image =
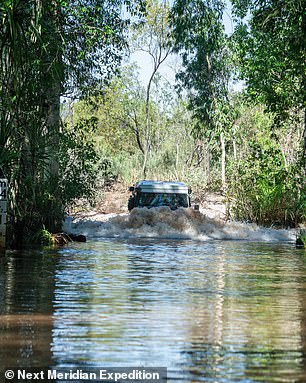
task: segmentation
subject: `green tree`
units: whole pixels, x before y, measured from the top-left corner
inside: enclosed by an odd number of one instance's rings
[[[270,111],[274,112],[276,125],[293,116],[298,117],[294,123],[298,124],[299,118],[304,118],[304,137],[305,141],[304,150],[306,149],[306,58],[306,27],[305,4],[300,0],[274,0],[244,1],[232,0],[238,24],[235,33],[239,47],[241,63],[241,74],[246,83],[248,94],[254,99],[266,105]],[[247,21],[244,20],[247,15]]]
[[[172,10],[173,34],[175,42],[174,51],[181,54],[183,68],[177,76],[180,89],[188,89],[189,106],[198,122],[198,128],[208,145],[219,136],[222,151],[222,183],[225,190],[225,133],[228,107],[228,86],[231,75],[231,63],[229,45],[222,20],[224,5],[223,1],[216,0],[205,2],[201,0],[177,0],[174,4]]]
[[[240,185],[244,185],[244,192],[238,187],[241,199],[236,201],[237,213],[242,217],[247,217],[261,223],[269,224],[279,222],[293,225],[300,221],[305,220],[305,208],[306,110],[306,74],[305,70],[306,56],[306,21],[303,1],[297,0],[284,0],[280,1],[272,0],[246,1],[232,0],[234,12],[237,24],[234,35],[237,44],[241,75],[245,82],[248,97],[257,105],[264,105],[268,116],[273,122],[265,132],[270,141],[269,145],[262,140],[251,138],[249,151],[256,159],[245,158],[239,166]],[[245,198],[246,204],[242,203]]]
[[[0,6],[0,61],[0,101],[1,153],[0,164],[2,172],[10,179],[11,192],[11,227],[15,243],[20,242],[25,233],[37,229],[46,223],[47,229],[54,230],[60,229],[63,210],[61,201],[58,152],[61,136],[59,97],[67,92],[86,94],[93,84],[104,83],[115,70],[119,63],[126,43],[126,34],[129,21],[124,15],[131,14],[136,15],[142,6],[142,2],[93,0],[85,3],[81,0],[72,2],[63,0],[46,1],[28,0],[3,0]]]
[[[99,161],[98,152],[95,143],[95,136],[97,129],[97,118],[88,116],[87,118],[80,118],[78,122],[72,126],[66,123],[61,133],[60,144],[58,148],[59,156],[59,178],[60,192],[63,205],[67,208],[71,206],[75,201],[82,198],[90,202],[94,200],[98,183],[97,175],[99,171]]]
[[[73,123],[78,122],[80,118],[83,119],[93,115],[97,120],[97,136],[96,134],[97,145],[102,147],[109,155],[116,155],[124,151],[130,154],[140,151],[143,154],[145,118],[145,90],[143,86],[139,85],[139,74],[136,67],[132,66],[122,68],[119,75],[113,77],[110,83],[105,89],[102,95],[96,95],[86,100],[75,103],[73,107]]]

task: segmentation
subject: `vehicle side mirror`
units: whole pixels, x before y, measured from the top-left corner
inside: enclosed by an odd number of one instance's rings
[[[132,192],[136,189],[132,186],[130,188],[129,186],[129,191]]]
[[[199,205],[197,204],[195,205],[194,206],[194,210],[199,211]]]

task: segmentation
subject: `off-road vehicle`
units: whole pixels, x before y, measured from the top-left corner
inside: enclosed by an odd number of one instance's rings
[[[132,193],[128,202],[128,210],[131,211],[134,207],[143,208],[150,208],[154,207],[167,206],[174,210],[180,207],[187,208],[191,207],[191,200],[190,198],[191,190],[188,186],[181,182],[159,181],[141,180],[136,185],[129,188]],[[198,205],[195,205],[195,209],[198,209]]]

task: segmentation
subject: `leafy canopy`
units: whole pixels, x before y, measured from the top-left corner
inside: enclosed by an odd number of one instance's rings
[[[293,109],[305,109],[306,94],[305,90],[306,84],[306,27],[305,4],[303,0],[260,0],[255,2],[248,0],[232,0],[238,24],[236,28],[235,35],[239,43],[242,73],[242,77],[245,79],[249,94],[254,98],[264,103],[281,118],[287,118],[287,113]]]

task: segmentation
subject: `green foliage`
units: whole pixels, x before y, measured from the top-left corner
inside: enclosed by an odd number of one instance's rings
[[[154,58],[155,56],[154,65],[158,64],[158,60],[166,54],[171,44],[169,18],[170,8],[168,2],[160,2],[157,0],[150,0],[146,2],[146,10],[142,22],[135,25],[132,29],[132,45],[134,49],[143,51],[149,54]]]
[[[93,198],[95,191],[97,172],[98,157],[95,146],[94,137],[97,127],[97,120],[93,117],[88,119],[80,119],[76,125],[72,127],[67,125],[61,135],[59,151],[59,182],[62,204],[66,206],[73,202],[75,199],[86,198],[89,200]]]
[[[127,30],[132,20],[139,20],[145,9],[143,0],[129,1],[131,0],[92,0],[85,3],[81,0],[76,0],[71,7],[70,1],[62,4],[61,9],[62,24],[61,27],[65,50],[64,55],[66,62],[66,69],[69,81],[69,85],[74,92],[77,89],[87,94],[92,94],[93,90],[97,88],[97,84],[109,80],[112,74],[121,60],[127,46],[126,35]]]
[[[197,137],[206,140],[207,145],[212,147],[218,140],[222,149],[220,158],[221,168],[222,190],[226,189],[226,148],[227,134],[233,123],[232,110],[229,98],[229,82],[232,76],[234,60],[229,37],[226,35],[222,18],[225,7],[224,1],[218,0],[213,0],[205,2],[201,0],[176,0],[172,9],[172,16],[174,43],[174,51],[180,54],[182,61],[182,69],[177,75],[180,89],[187,89],[189,106],[197,122]],[[210,171],[207,171],[207,182],[210,183]]]
[[[203,122],[210,127],[214,128],[215,124],[214,119],[214,112],[217,107],[216,102],[225,102],[228,92],[228,83],[230,76],[230,66],[229,51],[227,45],[227,41],[222,20],[222,16],[224,8],[224,2],[218,0],[214,1],[204,2],[200,0],[177,0],[172,9],[173,34],[175,42],[174,48],[175,52],[180,53],[182,58],[183,70],[178,73],[177,78],[181,87],[188,90],[190,107],[195,115]]]
[[[86,123],[79,127],[77,133],[66,130],[62,133],[60,127],[60,96],[69,91],[74,94],[86,94],[93,84],[105,84],[122,59],[126,45],[126,34],[131,18],[135,20],[145,10],[142,1],[111,0],[107,1],[95,0],[88,2],[74,1],[73,7],[69,1],[5,0],[0,5],[0,172],[10,179],[10,211],[9,232],[13,245],[20,245],[24,237],[30,233],[39,230],[43,225],[51,231],[60,229],[63,213],[63,207],[70,201],[92,191],[93,167],[96,160],[92,140],[86,141],[86,137],[80,133]],[[70,153],[74,162],[70,164]]]
[[[144,103],[144,89],[139,84],[137,76],[136,68],[131,67],[121,71],[119,76],[114,77],[109,85],[104,91],[103,95],[95,96],[85,101],[76,102],[73,106],[73,120],[76,125],[80,119],[95,118],[97,121],[97,130],[95,138],[97,146],[101,151],[106,151],[110,156],[125,151],[131,154],[143,149],[143,142],[144,112],[145,108]]]
[[[296,245],[299,247],[303,247],[306,248],[306,231],[305,229],[301,229],[297,235],[296,241]]]
[[[282,0],[284,1],[273,0],[265,1],[261,0],[256,2],[250,1],[239,1],[233,0],[234,10],[238,17],[243,17],[249,12],[248,24],[240,19],[235,34],[239,48],[242,77],[245,79],[250,96],[266,104],[269,109],[276,113],[275,117],[279,119],[286,119],[290,111],[305,109],[305,65],[306,59],[305,38],[306,22],[304,1]]]
[[[35,244],[45,246],[50,246],[54,244],[54,239],[51,233],[43,227],[43,228],[39,230],[32,235],[28,236],[29,244],[31,243],[32,245]]]
[[[150,152],[146,160],[146,178],[183,180],[197,188],[219,190],[226,170],[228,181],[227,193],[232,203],[232,211],[237,218],[267,225],[295,225],[305,219],[305,197],[301,146],[298,141],[302,134],[301,115],[295,110],[290,111],[280,104],[280,110],[271,108],[262,92],[256,92],[256,103],[247,103],[243,96],[229,94],[228,82],[231,78],[237,46],[241,52],[245,49],[247,60],[249,47],[243,44],[243,38],[235,40],[226,36],[222,22],[224,4],[220,1],[201,2],[180,0],[174,3],[172,11],[173,34],[169,37],[169,41],[175,40],[175,51],[180,53],[183,61],[183,67],[178,76],[180,88],[187,90],[189,111],[185,102],[172,96],[173,90],[166,86],[161,77],[155,72],[149,88],[150,98],[146,98],[148,91],[139,84],[137,71],[133,67],[123,70],[119,76],[113,79],[101,97],[92,97],[90,104],[79,103],[74,106],[74,119],[93,117],[98,120],[95,141],[104,165],[104,177],[100,167],[98,179],[112,178],[130,184],[142,177],[142,159]],[[159,18],[151,17],[152,25],[145,25],[139,40],[144,44],[148,41],[148,33],[155,37],[154,26],[158,27]],[[279,112],[282,108],[287,117],[281,121]],[[275,113],[263,113],[267,104]],[[249,31],[240,26],[240,37]],[[264,72],[257,81],[265,84]],[[249,3],[245,1],[247,10]],[[221,154],[223,161],[220,165]],[[162,47],[168,47],[166,43]]]
[[[296,226],[298,222],[305,220],[306,216],[306,195],[302,194],[296,184],[295,179],[292,175],[280,170],[274,169],[272,160],[268,167],[261,164],[261,173],[257,174],[255,169],[251,166],[249,162],[242,163],[236,174],[236,181],[231,182],[231,198],[234,198],[234,204],[233,209],[234,217],[240,220],[254,222],[258,224],[267,226],[276,225]]]
[[[295,226],[306,219],[306,204],[305,181],[303,175],[304,170],[302,164],[298,162],[299,154],[295,153],[297,158],[289,165],[276,135],[271,129],[272,119],[267,118],[267,115],[257,110],[254,115],[253,121],[241,121],[241,135],[244,131],[243,126],[248,129],[249,141],[242,143],[243,151],[238,161],[233,159],[229,166],[229,186],[227,193],[232,205],[232,215],[239,220],[248,221],[267,226],[276,225]],[[250,131],[249,122],[253,123]]]
[[[145,119],[146,93],[143,87],[139,85],[137,67],[128,67],[123,69],[121,74],[113,79],[103,96],[92,97],[88,103],[80,102],[73,105],[73,119],[76,123],[86,116],[91,116],[97,120],[97,129],[95,135],[96,146],[100,157],[107,169],[111,180],[117,179],[126,183],[130,184],[143,177],[142,170],[143,165],[144,145],[146,138],[146,123]],[[180,179],[187,171],[187,161],[193,146],[194,139],[190,131],[193,126],[190,114],[186,107],[186,103],[172,94],[173,89],[157,74],[152,83],[149,119],[150,117],[150,155],[147,162],[147,177],[151,178]],[[100,166],[99,175],[100,185],[110,184],[103,181],[104,177]]]

